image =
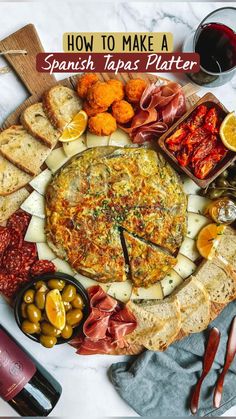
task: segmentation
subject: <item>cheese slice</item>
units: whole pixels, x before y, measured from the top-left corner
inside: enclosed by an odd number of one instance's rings
[[[185,256],[180,254],[178,254],[177,259],[177,263],[173,268],[183,279],[187,278],[195,272],[197,267],[196,264]]]
[[[187,236],[188,237],[194,239],[196,239],[199,233],[203,227],[210,223],[210,219],[202,215],[190,212],[189,211],[188,216]]]
[[[48,260],[50,261],[56,258],[56,256],[55,254],[48,245],[47,243],[38,243],[36,244],[37,248],[38,256],[39,260]]]
[[[130,298],[131,300],[142,299],[160,299],[160,300],[164,298],[163,293],[161,285],[161,282],[157,282],[157,283],[147,288],[141,287],[137,288],[133,288],[132,293]]]
[[[87,289],[92,286],[101,286],[102,289],[106,292],[107,292],[111,284],[99,283],[96,281],[90,278],[84,276],[78,273],[73,277],[77,280],[78,280],[85,289]]]
[[[60,272],[65,273],[69,275],[74,276],[74,272],[70,266],[67,262],[59,258],[55,258],[57,259],[53,259],[52,261],[56,267],[57,271]]]
[[[127,133],[120,129],[118,129],[113,133],[111,135],[109,141],[109,145],[112,146],[117,146],[122,147],[127,146],[133,144],[131,140],[131,139]]]
[[[162,290],[163,290],[163,294],[165,297],[169,295],[183,282],[183,278],[173,269],[172,269],[161,282]]]
[[[45,227],[45,220],[36,216],[32,216],[24,239],[28,242],[41,243],[46,242]]]
[[[46,160],[46,164],[50,170],[54,173],[62,167],[69,159],[69,158],[65,153],[63,147],[59,147],[61,148],[54,149],[50,154]]]
[[[185,237],[183,242],[180,248],[179,253],[180,253],[188,258],[194,262],[196,260],[200,257],[200,255],[197,249],[195,240],[192,239],[188,237]]]
[[[207,207],[211,201],[211,200],[205,197],[203,197],[199,195],[189,195],[188,198],[188,205],[187,210],[190,212],[201,214],[204,214]]]
[[[30,182],[30,184],[34,190],[35,190],[42,195],[45,195],[48,184],[51,182],[52,178],[52,172],[48,169],[46,169],[43,171]]]
[[[66,155],[66,156],[71,157],[72,157],[77,154],[82,152],[87,149],[86,144],[86,140],[85,135],[82,135],[79,139],[69,142],[63,143],[63,148]]]
[[[100,146],[107,146],[109,141],[109,136],[98,136],[87,131],[86,138],[86,144],[88,148]]]
[[[132,285],[131,281],[128,281],[128,280],[124,282],[120,282],[112,283],[107,293],[116,299],[125,303],[128,301],[129,301],[132,291]]]
[[[187,195],[192,194],[197,194],[201,189],[193,180],[188,177],[182,177],[183,181],[183,187],[184,191]]]
[[[45,218],[45,200],[43,196],[39,193],[37,191],[33,191],[26,200],[22,203],[21,208],[23,210],[30,214],[41,218]]]

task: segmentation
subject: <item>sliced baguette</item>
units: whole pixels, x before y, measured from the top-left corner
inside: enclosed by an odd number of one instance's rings
[[[147,301],[143,303],[143,308],[148,312],[155,315],[157,323],[162,326],[158,332],[151,336],[146,344],[146,348],[150,350],[157,351],[155,350],[161,351],[165,350],[175,339],[179,333],[181,328],[181,318],[179,301],[173,296],[161,301]]]
[[[20,206],[29,195],[29,193],[26,188],[22,188],[17,191],[5,197],[0,197],[0,223],[2,223],[8,219],[12,214],[20,208]]]
[[[180,305],[181,319],[181,329],[184,334],[197,333],[205,329],[208,325],[210,321],[211,317],[210,311],[211,307],[210,298],[208,293],[205,288],[198,280],[193,277],[190,277],[179,287],[175,294]]]
[[[0,133],[0,154],[20,169],[29,174],[30,175],[34,176],[39,173],[41,166],[48,156],[51,150],[33,137],[20,125],[14,125]]]
[[[221,268],[216,265],[213,261],[204,261],[200,266],[194,276],[205,288],[210,296],[210,300],[214,303],[227,304],[232,301],[236,298],[236,279],[227,275],[225,271]]]
[[[27,184],[32,180],[32,176],[31,176],[18,168],[2,156],[0,154],[0,196],[5,196],[9,195],[23,187]]]
[[[75,91],[67,87],[60,85],[56,85],[45,93],[43,99],[43,105],[45,112],[53,125],[57,129],[61,132],[65,129],[66,125],[71,122],[74,117],[82,108],[82,103]]]
[[[44,111],[42,103],[37,103],[30,106],[22,113],[21,118],[21,122],[25,129],[32,135],[36,138],[42,141],[48,147],[52,148],[56,145],[57,141],[60,136],[60,132],[54,128]]]

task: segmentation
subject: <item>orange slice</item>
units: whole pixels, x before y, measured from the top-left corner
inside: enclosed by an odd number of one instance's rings
[[[234,112],[230,113],[229,113],[223,121],[220,128],[220,136],[222,141],[226,148],[227,148],[235,152],[236,150],[236,116]]]
[[[202,229],[199,234],[197,240],[196,245],[198,250],[202,257],[206,258],[207,259],[211,259],[214,257],[215,253],[220,241],[220,238],[224,232],[224,231],[226,227],[225,225],[220,225],[212,223],[213,224],[209,224]]]
[[[79,138],[84,132],[86,130],[88,119],[87,113],[82,110],[81,111],[77,113],[71,122],[67,125],[60,138],[59,137],[59,141],[64,142],[70,142],[75,140]]]
[[[53,289],[47,294],[46,299],[46,303],[45,308],[48,319],[53,326],[60,330],[63,330],[66,324],[66,316],[65,309],[60,292],[58,289]]]

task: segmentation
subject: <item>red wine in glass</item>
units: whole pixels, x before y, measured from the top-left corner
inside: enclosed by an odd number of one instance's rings
[[[208,72],[213,73],[220,73],[225,72],[231,69],[236,66],[236,35],[234,31],[226,25],[219,23],[206,23],[200,27],[196,36],[195,51],[200,54],[200,59],[201,67]]]

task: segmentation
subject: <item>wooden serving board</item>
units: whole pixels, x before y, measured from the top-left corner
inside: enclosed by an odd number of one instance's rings
[[[33,24],[29,24],[1,41],[0,42],[0,51],[17,50],[26,50],[28,55],[6,55],[5,57],[8,63],[25,86],[29,93],[29,98],[24,101],[4,122],[1,127],[1,130],[8,128],[10,125],[19,123],[19,117],[24,109],[30,105],[40,101],[43,93],[52,86],[58,83],[71,88],[75,88],[78,75],[73,76],[58,82],[54,76],[48,73],[39,73],[36,69],[36,55],[44,50],[37,32]],[[112,73],[99,73],[98,75],[101,80],[107,80],[111,78],[116,78],[126,82],[130,79],[140,77],[154,83],[159,79],[166,83],[168,80],[164,78],[146,73],[120,73],[116,75]],[[189,83],[183,87],[186,95],[188,108],[192,107],[199,98],[196,94],[198,87],[190,83]]]

